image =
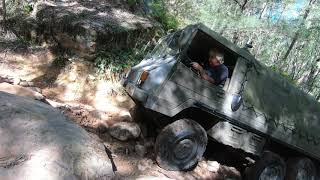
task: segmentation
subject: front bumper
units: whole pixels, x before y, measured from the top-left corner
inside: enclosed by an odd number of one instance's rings
[[[123,81],[123,86],[124,86],[126,91],[130,97],[134,100],[136,100],[140,102],[141,103],[145,103],[148,97],[148,94],[142,89],[141,89],[134,84],[126,81],[124,83]]]

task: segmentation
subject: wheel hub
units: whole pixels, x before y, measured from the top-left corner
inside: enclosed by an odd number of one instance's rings
[[[184,159],[190,156],[195,153],[195,148],[194,144],[195,145],[193,141],[189,139],[184,139],[180,141],[175,145],[175,146],[173,151],[176,158],[179,159]]]
[[[308,174],[306,169],[300,169],[298,172],[296,179],[299,180],[311,180],[312,179]]]
[[[281,176],[281,166],[277,165],[271,165],[273,166],[269,166],[264,169],[260,175],[260,176],[259,180],[271,180],[269,179],[276,180],[280,180]]]

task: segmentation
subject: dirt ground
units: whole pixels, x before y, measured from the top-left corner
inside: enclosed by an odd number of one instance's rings
[[[68,58],[62,58],[53,52],[55,51],[44,44],[43,46],[32,46],[24,44],[15,39],[9,40],[0,39],[0,76],[8,76],[28,81],[34,82],[35,86],[39,87],[46,98],[65,104],[72,108],[60,109],[70,118],[81,125],[89,132],[103,143],[111,153],[116,175],[115,179],[151,179],[156,177],[159,179],[241,179],[239,171],[231,166],[234,165],[221,161],[216,163],[216,159],[211,155],[217,151],[224,152],[224,149],[217,150],[215,146],[210,143],[204,157],[193,170],[186,172],[176,172],[163,170],[156,164],[153,152],[153,143],[155,138],[139,138],[135,140],[124,142],[119,141],[113,138],[103,129],[98,125],[102,122],[107,122],[107,125],[120,121],[130,121],[130,117],[129,110],[134,107],[134,103],[126,96],[118,82],[111,82],[102,78],[103,76],[97,74],[95,69],[91,62],[86,61],[76,57]],[[134,149],[136,145],[147,145],[146,153],[142,155]]]

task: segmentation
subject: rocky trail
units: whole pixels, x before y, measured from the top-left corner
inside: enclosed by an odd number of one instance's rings
[[[231,179],[236,180],[241,179],[240,173],[242,166],[235,158],[229,154],[230,160],[222,158],[228,151],[212,142],[208,147],[204,157],[193,170],[182,172],[167,171],[161,168],[156,164],[153,152],[155,137],[145,137],[142,132],[145,127],[136,114],[134,102],[126,95],[119,82],[107,79],[97,73],[97,69],[90,60],[98,48],[110,48],[111,44],[119,47],[130,46],[130,41],[134,41],[146,32],[151,31],[154,24],[151,20],[131,12],[129,7],[125,6],[121,2],[111,1],[89,1],[85,3],[81,1],[53,1],[36,4],[34,12],[20,23],[15,25],[18,33],[22,36],[38,42],[38,45],[24,43],[11,32],[0,36],[0,91],[31,98],[51,106],[87,131],[94,140],[103,144],[111,160],[114,173],[113,179],[210,179],[221,180]],[[68,57],[61,53],[61,48],[68,49]],[[51,46],[52,41],[60,46]],[[65,24],[65,26],[53,26],[56,24]],[[0,171],[2,167],[0,158]]]

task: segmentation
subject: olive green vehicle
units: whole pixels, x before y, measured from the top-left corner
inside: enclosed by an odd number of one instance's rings
[[[187,26],[181,30],[163,37],[152,52],[143,59],[138,65],[134,66],[124,79],[123,84],[127,92],[134,101],[142,107],[152,122],[159,125],[163,128],[158,134],[155,145],[156,159],[160,167],[170,170],[187,170],[195,166],[197,162],[202,156],[206,148],[208,138],[233,148],[251,159],[251,163],[245,170],[244,177],[249,180],[262,179],[314,180],[318,178],[317,173],[318,163],[320,159],[320,105],[314,99],[292,85],[284,78],[260,63],[251,55],[247,49],[238,47],[220,35],[201,24]],[[224,64],[229,68],[229,77],[223,86],[216,86],[202,79],[189,63],[193,61],[201,63],[207,62],[209,50],[213,48],[218,49],[224,53]]]

